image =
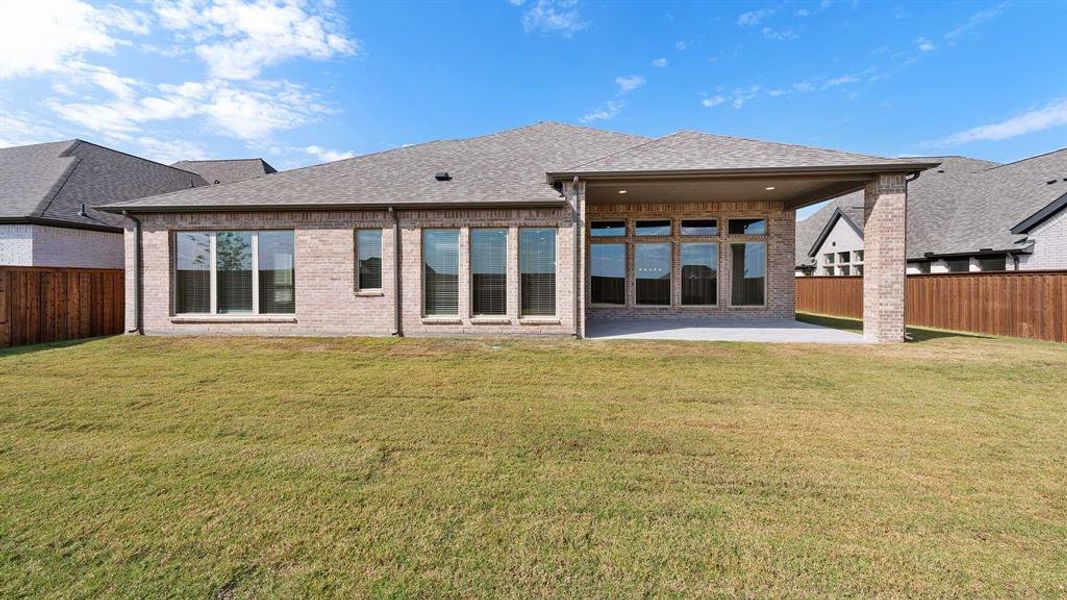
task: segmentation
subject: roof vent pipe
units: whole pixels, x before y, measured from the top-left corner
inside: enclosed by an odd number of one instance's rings
[[[81,203],[80,208],[78,214],[78,216],[83,217],[88,217],[88,215],[86,211],[86,205],[85,203]]]
[[[437,181],[450,181],[452,178],[446,170],[441,172],[437,172],[434,176]]]

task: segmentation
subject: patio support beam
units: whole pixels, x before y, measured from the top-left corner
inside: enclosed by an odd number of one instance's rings
[[[906,213],[907,195],[907,185],[904,174],[881,174],[867,184],[864,199],[864,220],[863,331],[866,340],[879,342],[904,342],[905,336]]]

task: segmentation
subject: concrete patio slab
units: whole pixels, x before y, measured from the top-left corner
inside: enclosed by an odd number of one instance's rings
[[[591,319],[586,324],[586,338],[599,340],[626,339],[757,342],[774,343],[860,344],[868,342],[858,333],[825,327],[798,321],[751,319],[718,319],[674,318],[652,319]]]

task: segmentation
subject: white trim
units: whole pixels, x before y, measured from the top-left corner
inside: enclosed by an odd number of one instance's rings
[[[210,314],[218,314],[217,305],[217,245],[216,232],[209,232],[209,259],[210,267],[209,290],[209,300]]]
[[[252,286],[252,314],[256,315],[260,315],[259,261],[259,231],[252,231],[250,236],[251,240]]]

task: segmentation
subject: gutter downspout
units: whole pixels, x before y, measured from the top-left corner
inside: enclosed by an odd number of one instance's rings
[[[135,333],[139,335],[144,335],[142,301],[143,303],[142,290],[142,253],[141,249],[142,243],[142,224],[140,219],[130,214],[126,210],[121,213],[134,223],[134,260],[133,278],[134,294],[133,293],[134,328],[126,333]]]
[[[393,327],[392,336],[403,337],[401,326],[401,292],[400,253],[401,249],[400,238],[400,227],[398,214],[394,207],[390,206],[387,211],[391,215],[393,222],[393,277],[394,281],[393,304],[394,311],[393,318]]]
[[[573,297],[574,301],[573,313],[574,317],[574,336],[577,340],[582,338],[580,324],[583,316],[579,314],[581,304],[579,296],[582,292],[580,282],[580,259],[585,247],[581,238],[581,222],[579,183],[579,176],[574,176],[571,189],[574,205],[574,217],[573,221],[574,237],[574,263],[573,267],[574,275]]]

